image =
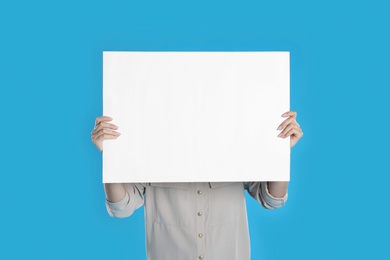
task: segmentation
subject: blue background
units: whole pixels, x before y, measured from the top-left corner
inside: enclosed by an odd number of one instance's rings
[[[145,259],[143,209],[139,210],[129,219],[115,219],[108,216],[104,204],[105,197],[101,180],[101,154],[92,144],[90,134],[96,117],[102,114],[102,50],[291,50],[291,109],[298,111],[298,120],[305,134],[292,152],[291,177],[288,202],[283,208],[273,211],[264,210],[253,199],[248,199],[248,213],[252,246],[252,259],[390,259],[389,192],[389,114],[390,80],[389,1],[308,1],[247,1],[203,1],[123,1],[0,1],[0,101],[1,135],[0,148],[1,171],[0,192],[1,202],[0,243],[1,259]]]

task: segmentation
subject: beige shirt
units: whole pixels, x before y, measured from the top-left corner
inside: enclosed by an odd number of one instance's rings
[[[171,183],[125,184],[126,190],[126,195],[121,201],[114,203],[106,201],[107,210],[110,216],[121,218],[128,217],[138,208],[145,204],[146,244],[148,260],[197,260],[201,259],[220,260],[250,260],[250,244],[244,192],[246,188],[250,195],[254,198],[264,207],[268,209],[274,209],[283,206],[287,200],[288,194],[281,198],[274,198],[268,191],[266,182],[238,183],[215,183]]]

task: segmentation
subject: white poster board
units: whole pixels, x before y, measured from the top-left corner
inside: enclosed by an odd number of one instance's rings
[[[121,135],[115,140],[104,140],[103,165],[103,183],[130,182],[134,183],[147,182],[177,182],[288,181],[290,168],[290,138],[279,138],[277,128],[286,118],[280,116],[289,109],[289,92],[290,77],[289,52],[103,52],[103,114],[112,117]]]

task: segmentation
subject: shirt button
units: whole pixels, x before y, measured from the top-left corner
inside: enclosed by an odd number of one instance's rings
[[[202,212],[198,212],[197,214],[198,216],[202,216],[204,214]]]
[[[202,259],[204,259],[204,257],[205,256],[201,255],[197,258]]]
[[[200,195],[202,194],[202,190],[197,190],[197,194]]]
[[[199,238],[202,238],[203,236],[202,232],[201,234],[200,232],[198,235]]]

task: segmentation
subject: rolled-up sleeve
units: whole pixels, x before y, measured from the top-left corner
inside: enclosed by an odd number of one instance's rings
[[[286,202],[288,198],[288,193],[287,191],[283,198],[278,198],[271,195],[268,190],[267,183],[268,182],[251,182],[247,183],[247,189],[249,194],[261,204],[264,208],[269,209],[276,209],[282,207]]]
[[[125,218],[131,216],[135,210],[142,206],[144,202],[144,198],[145,184],[136,184],[126,183],[124,184],[126,192],[123,199],[117,202],[109,202],[106,198],[106,207],[108,214],[112,217],[121,218]]]

